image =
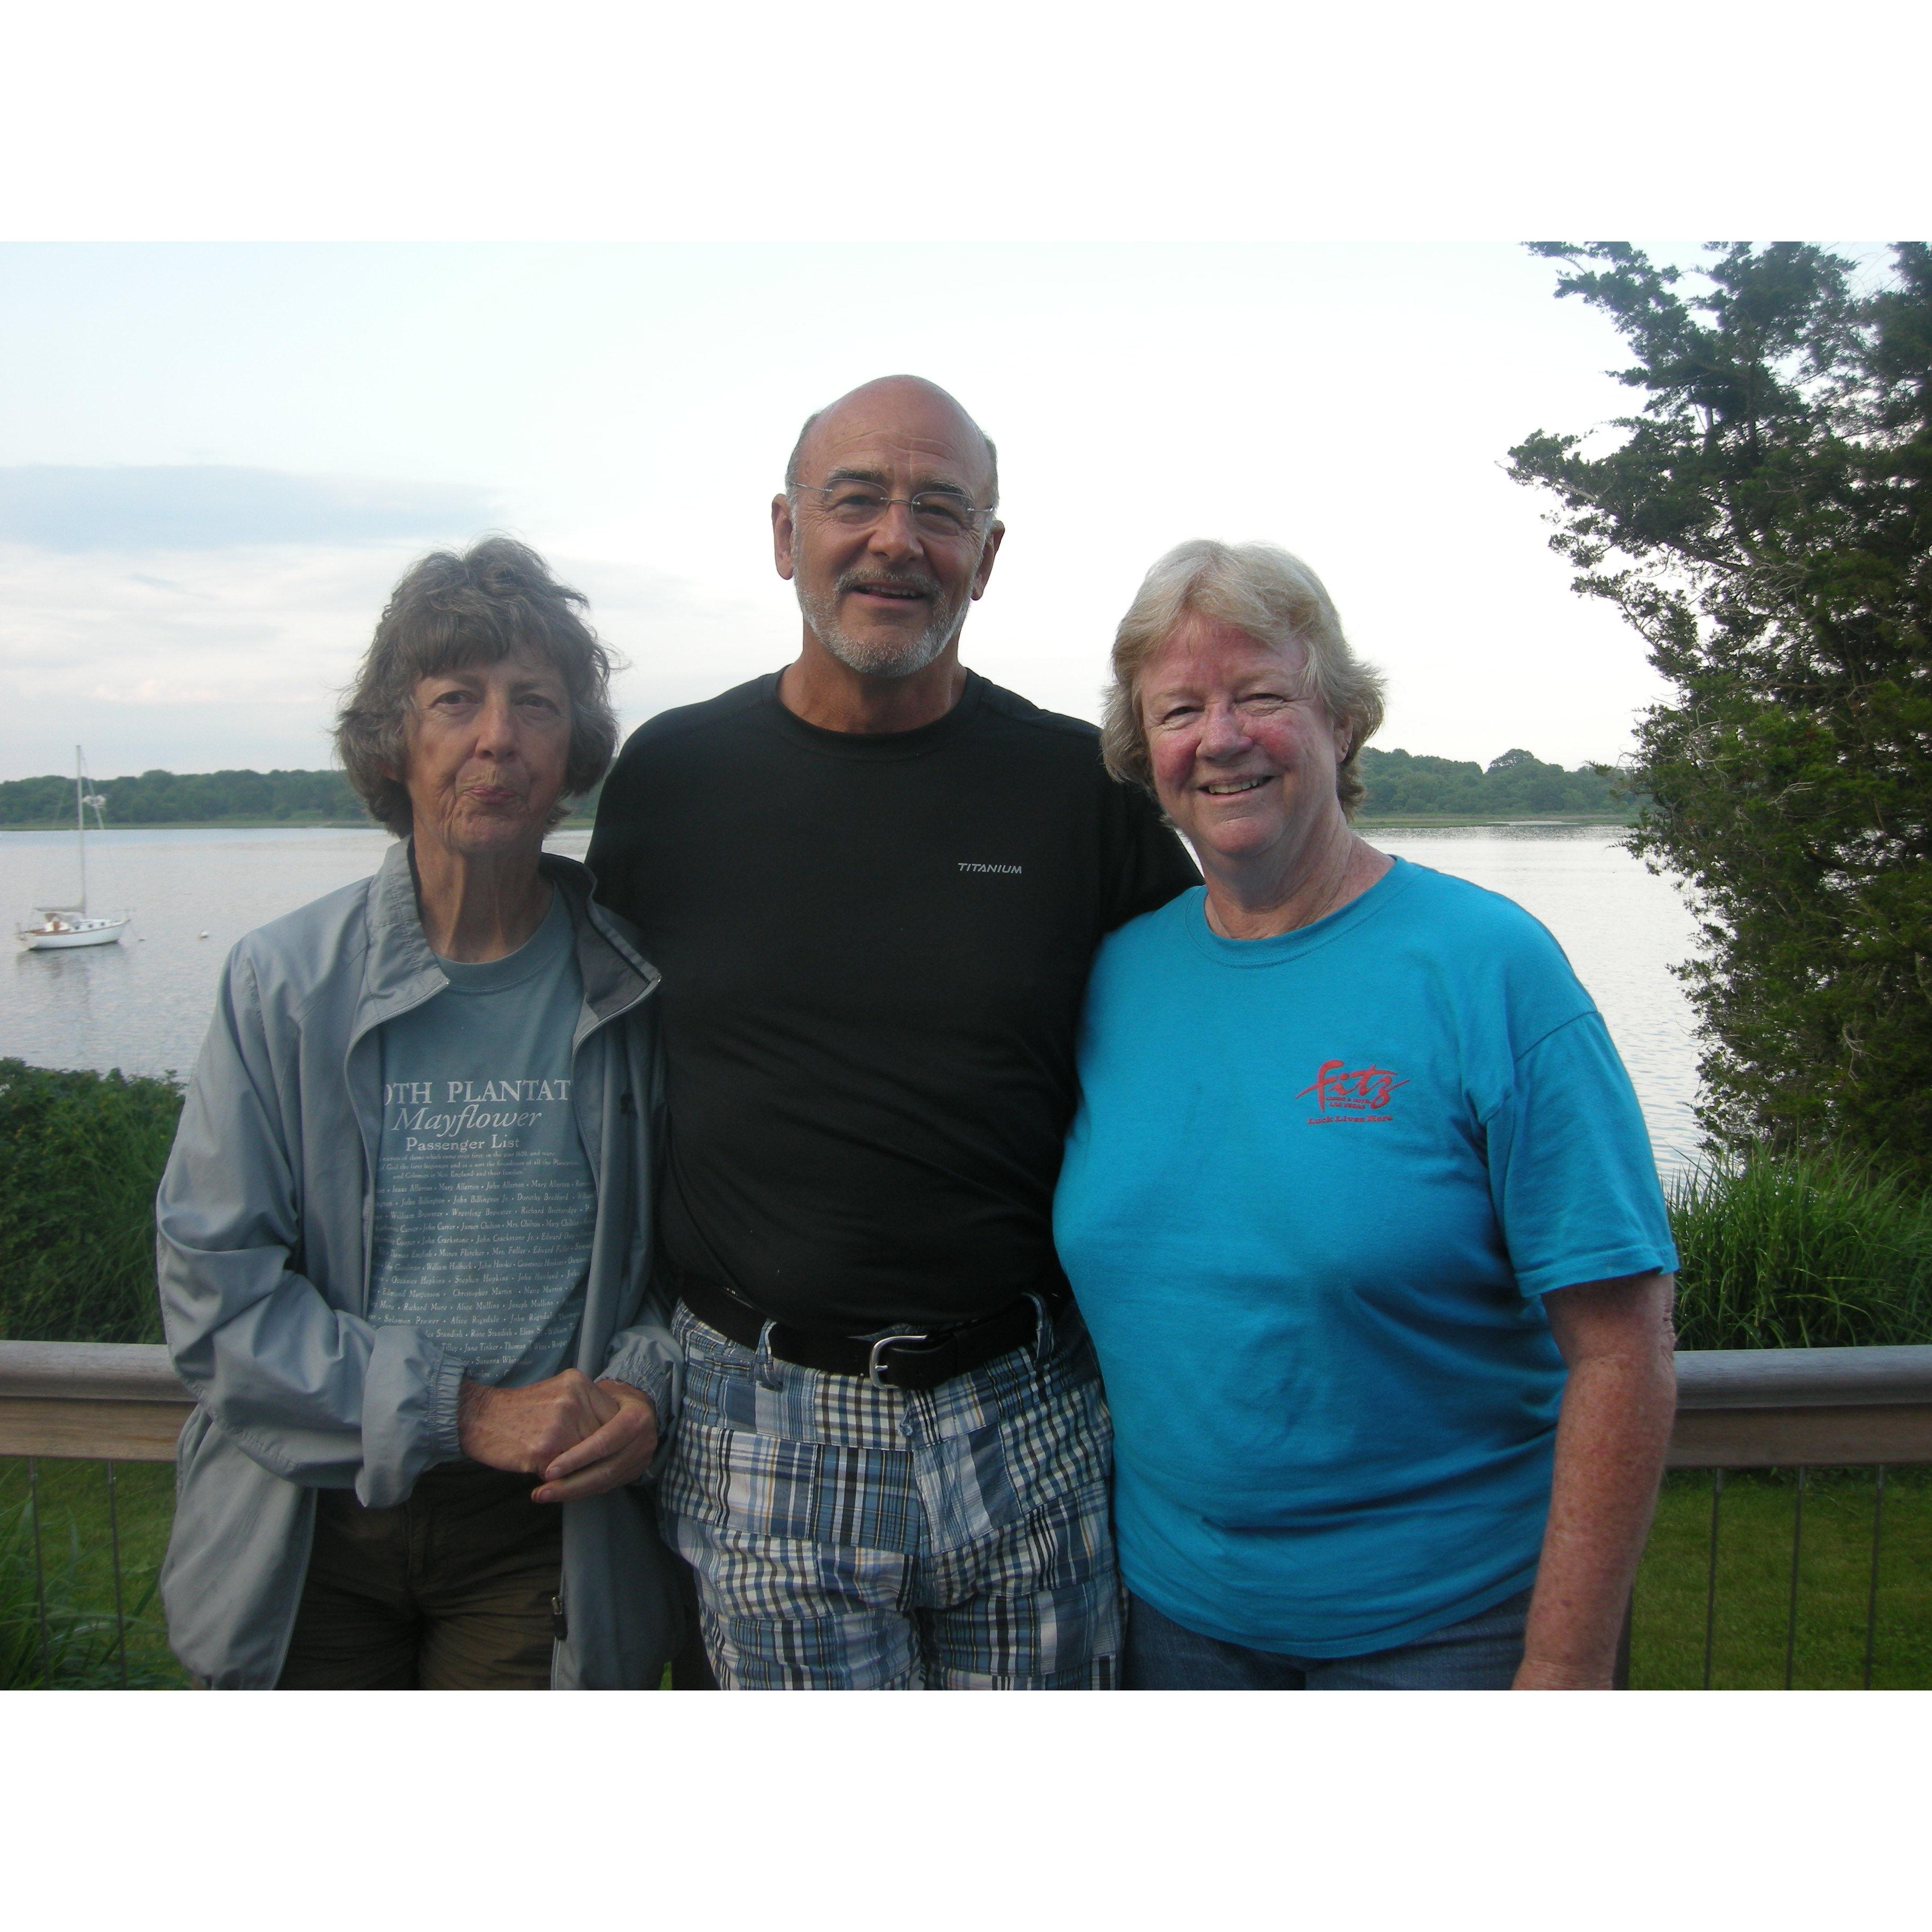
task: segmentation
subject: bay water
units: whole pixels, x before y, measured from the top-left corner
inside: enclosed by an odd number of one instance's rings
[[[45,1066],[186,1074],[206,1028],[224,956],[245,932],[376,869],[390,840],[377,830],[111,830],[88,838],[88,903],[94,914],[133,914],[120,944],[50,953],[23,952],[0,964],[0,1054]],[[1376,830],[1367,835],[1377,847],[1505,894],[1530,910],[1553,932],[1601,1010],[1635,1084],[1662,1170],[1674,1173],[1695,1153],[1696,1083],[1689,1009],[1670,967],[1692,956],[1695,929],[1674,884],[1648,872],[1619,846],[1615,828],[1598,826],[1521,825]],[[77,887],[72,833],[0,832],[0,913],[23,925],[35,905],[70,901]],[[590,835],[580,830],[556,835],[551,848],[580,859]]]

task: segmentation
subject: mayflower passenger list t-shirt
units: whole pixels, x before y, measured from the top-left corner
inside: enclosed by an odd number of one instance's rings
[[[1544,1526],[1564,1369],[1538,1297],[1552,1289],[1676,1266],[1649,1142],[1633,1092],[1601,1019],[1547,931],[1509,900],[1400,860],[1371,890],[1329,917],[1279,938],[1241,942],[1215,934],[1196,890],[1113,934],[1096,963],[1082,1039],[1082,1092],[1055,1204],[1058,1246],[1098,1351],[1115,1424],[1115,1520],[1123,1575],[1133,1592],[1189,1630],[1267,1652],[1328,1658],[1388,1648],[1478,1613],[1534,1580]]]
[[[985,1315],[1058,1278],[1050,1228],[1052,1192],[1075,1098],[1074,1042],[1080,1000],[1096,946],[1106,932],[1192,884],[1198,874],[1148,799],[1106,775],[1094,732],[971,675],[949,714],[918,730],[875,736],[822,730],[784,709],[774,675],[650,722],[632,736],[603,791],[589,858],[603,900],[635,924],[663,977],[659,1011],[666,1052],[668,1147],[659,1232],[674,1268],[729,1288],[775,1318],[820,1331],[862,1334],[896,1322],[952,1324]]]
[[[582,1311],[596,1218],[596,1190],[572,1107],[572,1041],[584,997],[570,918],[560,891],[538,932],[518,951],[496,962],[467,963],[438,958],[448,988],[380,1028],[384,1114],[375,1188],[370,1321],[420,1327],[466,1364],[471,1380],[509,1387],[541,1380],[565,1366]]]

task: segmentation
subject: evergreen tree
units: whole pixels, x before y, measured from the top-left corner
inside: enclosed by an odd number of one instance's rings
[[[1515,478],[1554,494],[1552,547],[1577,567],[1576,590],[1612,602],[1642,634],[1674,694],[1642,718],[1636,779],[1651,796],[1633,836],[1634,850],[1684,880],[1704,939],[1704,956],[1685,968],[1702,1036],[1706,1132],[1731,1149],[1834,1139],[1932,1172],[1932,248],[1898,244],[1888,278],[1863,289],[1855,264],[1810,245],[1714,244],[1695,271],[1658,266],[1628,244],[1541,243],[1534,251],[1562,262],[1557,293],[1579,297],[1612,320],[1636,358],[1618,377],[1644,398],[1613,448],[1539,430],[1510,453]]]

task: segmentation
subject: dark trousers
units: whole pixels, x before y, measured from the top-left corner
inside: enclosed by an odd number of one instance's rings
[[[561,1509],[529,1501],[537,1478],[464,1463],[425,1471],[407,1501],[393,1508],[367,1509],[347,1490],[320,1491],[310,1568],[278,1689],[548,1689],[554,1629],[552,1599],[561,1588]]]

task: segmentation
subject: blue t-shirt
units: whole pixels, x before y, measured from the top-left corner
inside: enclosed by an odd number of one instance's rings
[[[491,1385],[520,1386],[557,1373],[569,1358],[581,1315],[596,1223],[596,1191],[573,1110],[573,1043],[584,994],[568,911],[559,891],[536,934],[502,959],[474,963],[439,958],[448,987],[380,1028],[384,1113],[375,1186],[370,1320],[420,1327],[463,1360],[470,1378]]]
[[[1317,1658],[1390,1648],[1479,1612],[1533,1581],[1547,1508],[1554,1432],[1564,1372],[1538,1297],[1551,1288],[1676,1266],[1652,1154],[1636,1098],[1601,1019],[1549,932],[1511,901],[1400,859],[1375,887],[1325,920],[1276,938],[1229,941],[1208,927],[1200,889],[1120,928],[1097,956],[1080,1048],[1082,1092],[1055,1203],[1058,1246],[1096,1343],[1117,1428],[1115,1518],[1123,1574],[1131,1589],[1186,1628],[1258,1649]]]

